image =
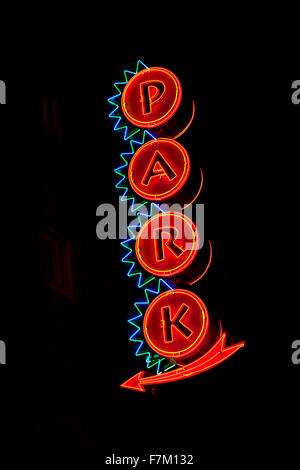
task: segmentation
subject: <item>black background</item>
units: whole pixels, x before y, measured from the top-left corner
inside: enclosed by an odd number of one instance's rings
[[[0,369],[2,402],[11,426],[13,443],[19,439],[31,448],[97,448],[100,456],[121,455],[147,455],[150,451],[180,453],[193,452],[198,463],[205,451],[213,462],[223,453],[239,463],[259,452],[266,457],[283,450],[283,439],[288,438],[288,455],[293,454],[299,420],[299,372],[291,362],[291,344],[299,335],[299,314],[297,305],[298,201],[299,108],[291,103],[291,80],[272,73],[255,61],[225,60],[211,68],[199,51],[144,48],[135,43],[118,50],[109,42],[95,55],[96,50],[71,59],[67,54],[60,61],[54,55],[42,65],[2,75],[7,84],[7,106],[1,107],[2,203],[2,253],[3,293],[0,337],[7,343],[7,364]],[[119,384],[144,367],[144,362],[135,358],[128,341],[127,319],[138,294],[134,281],[128,278],[120,260],[119,240],[100,241],[96,237],[96,208],[100,203],[117,203],[115,168],[123,144],[107,116],[111,109],[106,99],[114,93],[113,82],[121,79],[124,68],[133,69],[139,58],[149,66],[163,66],[173,71],[196,103],[196,118],[180,141],[196,158],[204,173],[204,187],[199,202],[205,202],[205,236],[213,242],[214,264],[195,290],[205,302],[211,315],[220,318],[224,329],[237,341],[246,340],[246,346],[222,365],[192,379],[160,386],[153,394],[120,389]],[[76,247],[72,267],[80,280],[80,296],[71,302],[48,290],[41,282],[38,236],[50,224],[57,224]],[[38,109],[41,95],[57,99],[63,130],[62,138],[44,134]],[[236,449],[244,451],[242,458]]]

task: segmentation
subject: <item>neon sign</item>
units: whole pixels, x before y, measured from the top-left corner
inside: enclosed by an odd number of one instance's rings
[[[210,241],[205,255],[199,251],[200,237],[196,226],[191,219],[176,211],[165,211],[158,204],[161,200],[168,203],[178,200],[191,172],[189,155],[182,145],[176,140],[187,130],[193,119],[195,112],[194,101],[192,117],[187,125],[182,126],[179,133],[174,131],[174,119],[182,99],[182,87],[177,77],[170,71],[160,67],[147,67],[139,60],[135,72],[126,70],[124,74],[125,81],[113,84],[119,92],[108,100],[114,108],[108,116],[115,121],[114,130],[121,132],[128,147],[121,155],[121,165],[114,171],[120,178],[115,187],[122,191],[122,202],[131,201],[130,212],[137,216],[137,223],[128,227],[129,238],[121,243],[126,252],[121,262],[128,264],[128,276],[137,278],[137,287],[143,290],[145,299],[134,303],[134,313],[128,322],[135,329],[128,339],[136,345],[135,355],[145,357],[147,369],[156,368],[155,376],[143,370],[124,382],[121,387],[145,392],[147,386],[185,379],[209,370],[224,361],[244,346],[245,342],[226,346],[227,332],[222,332],[221,323],[218,331],[214,331],[214,322],[210,322],[207,308],[198,295],[181,287],[197,283],[206,273],[211,263],[212,249]],[[166,132],[166,122],[172,131],[168,138],[158,137]],[[201,169],[201,186],[192,202],[199,196],[203,181]],[[188,278],[193,272],[192,281]],[[160,212],[154,214],[154,208]],[[130,187],[134,194],[130,195]]]

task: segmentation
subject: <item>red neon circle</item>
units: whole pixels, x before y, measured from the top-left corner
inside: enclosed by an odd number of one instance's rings
[[[164,277],[170,277],[184,271],[192,262],[196,256],[199,245],[199,236],[197,228],[191,220],[182,214],[175,212],[165,212],[151,217],[142,227],[137,237],[135,248],[137,258],[144,269],[153,274]]]
[[[177,290],[168,291],[155,298],[148,308],[144,317],[143,328],[145,338],[150,347],[155,351],[163,356],[180,359],[189,357],[194,355],[205,338],[208,329],[209,319],[207,308],[201,299],[193,293],[182,289],[175,289]]]
[[[143,70],[132,77],[124,88],[121,99],[121,104],[124,115],[130,122],[139,127],[144,128],[154,128],[160,126],[169,120],[176,112],[180,104],[182,97],[182,90],[181,85],[178,79],[173,73],[166,69],[159,67],[152,67]]]
[[[175,195],[185,184],[190,172],[190,159],[188,153],[182,145],[171,139],[157,139],[148,142],[141,146],[131,159],[128,172],[130,184],[135,192],[146,199],[159,201],[167,199]]]

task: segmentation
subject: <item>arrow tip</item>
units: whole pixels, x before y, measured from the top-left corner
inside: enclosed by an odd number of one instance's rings
[[[121,385],[122,388],[125,388],[139,391],[144,392],[146,392],[146,390],[141,383],[141,381],[145,373],[144,371],[141,371],[126,381],[122,384]]]

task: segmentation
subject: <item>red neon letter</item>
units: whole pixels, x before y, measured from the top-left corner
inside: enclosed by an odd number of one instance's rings
[[[188,178],[190,171],[190,158],[185,148],[177,142],[171,139],[164,139],[162,138],[149,141],[142,145],[134,154],[130,162],[128,170],[128,175],[131,186],[136,193],[145,198],[151,200],[170,200],[182,189]]]
[[[177,235],[178,233],[177,229],[170,227],[169,230],[166,226],[165,228],[160,228],[155,231],[158,232],[158,238],[155,238],[156,242],[156,260],[161,261],[165,260],[165,246],[171,251],[171,253],[177,257],[180,257],[185,250],[181,248],[174,243],[174,240],[178,239],[178,236],[175,237],[175,229]],[[163,234],[167,234],[168,238],[164,238]]]
[[[182,317],[186,315],[190,308],[186,304],[182,304],[180,308],[171,320],[171,307],[169,306],[162,307],[162,314],[164,329],[165,342],[173,342],[173,336],[172,327],[174,327],[187,338],[193,333],[191,329],[187,328],[181,321]]]
[[[150,82],[144,82],[140,84],[141,89],[141,93],[143,106],[143,115],[150,114],[152,111],[152,105],[157,104],[161,100],[165,93],[165,87],[163,82],[159,81],[154,81]]]

